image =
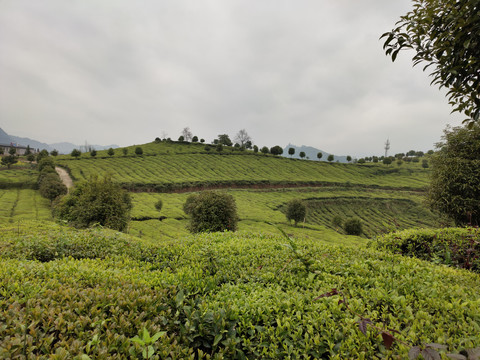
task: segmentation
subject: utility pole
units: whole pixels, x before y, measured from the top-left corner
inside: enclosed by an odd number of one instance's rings
[[[386,159],[388,155],[388,151],[390,148],[390,142],[388,138],[387,141],[385,143],[385,148],[384,146],[385,152],[385,157]]]

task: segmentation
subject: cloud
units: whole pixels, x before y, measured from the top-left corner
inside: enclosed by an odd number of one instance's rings
[[[167,1],[130,2],[125,0],[104,2],[46,0],[38,3],[21,0],[4,0],[0,5],[0,112],[3,129],[14,135],[25,136],[49,142],[64,141],[128,145],[149,142],[164,132],[177,139],[182,128],[188,125],[195,134],[210,141],[220,133],[233,135],[244,127],[258,145],[270,145],[291,143],[311,145],[333,153],[363,156],[382,153],[383,141],[390,136],[393,150],[404,151],[411,148],[425,150],[433,147],[447,122],[459,123],[462,117],[449,115],[450,110],[443,94],[430,87],[427,75],[411,67],[408,55],[403,54],[394,65],[384,56],[379,35],[393,27],[398,17],[409,9],[410,1],[303,0],[295,2],[281,0],[247,1],[243,0]]]

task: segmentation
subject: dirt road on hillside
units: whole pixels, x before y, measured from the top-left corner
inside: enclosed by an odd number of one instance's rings
[[[69,189],[73,187],[73,182],[68,173],[65,169],[59,167],[55,167],[56,172],[57,172],[65,186]]]

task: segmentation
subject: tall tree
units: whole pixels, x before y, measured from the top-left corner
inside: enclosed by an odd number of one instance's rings
[[[430,157],[430,164],[432,169],[431,180],[428,192],[428,199],[431,207],[449,216],[459,225],[471,224],[480,226],[480,125],[474,125],[470,130],[464,127],[458,127],[446,130],[442,141],[436,145],[438,150]]]
[[[81,151],[77,149],[73,149],[71,153],[71,156],[77,158],[81,156]]]
[[[394,62],[400,50],[413,49],[415,53],[413,60],[414,65],[422,63],[426,64],[425,69],[432,67],[432,83],[448,89],[447,95],[450,103],[456,111],[463,113],[469,118],[464,121],[471,126],[480,119],[480,13],[478,0],[413,0],[413,10],[401,17],[395,29],[382,35],[385,40],[384,47],[386,54],[391,56]]]
[[[318,152],[317,154],[317,158],[320,160],[323,156],[323,153],[322,152]]]
[[[288,150],[288,154],[291,156],[293,156],[295,153],[295,148],[290,147]]]
[[[226,146],[232,146],[233,144],[228,135],[226,134],[220,134],[222,135],[218,135],[218,143],[219,143]]]
[[[181,135],[184,137],[184,141],[191,141],[193,136],[193,135],[189,127],[185,127],[182,131]]]
[[[334,155],[330,154],[327,158],[328,161],[330,162],[334,161]]]
[[[283,152],[283,148],[278,145],[271,147],[270,149],[270,153],[276,156],[279,155],[281,155]]]
[[[248,148],[246,145],[248,141],[249,143],[250,141],[250,148],[252,139],[251,138],[248,134],[245,129],[241,129],[236,135],[234,139],[235,142],[239,143],[241,147]]]

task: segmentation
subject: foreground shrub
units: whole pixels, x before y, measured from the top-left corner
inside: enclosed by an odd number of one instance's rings
[[[362,235],[363,231],[362,221],[358,218],[352,218],[347,220],[346,220],[344,224],[344,228],[345,232],[349,235],[354,235],[358,236]]]
[[[130,218],[131,202],[130,195],[117,184],[113,183],[110,177],[106,177],[102,179],[95,177],[91,177],[89,181],[77,185],[70,194],[63,198],[56,208],[55,213],[58,217],[65,220],[72,225],[79,228],[85,228],[94,224],[98,224],[113,229],[122,231],[126,229]]]
[[[404,255],[416,257],[425,260],[480,272],[480,230],[477,228],[449,228],[445,229],[431,229],[407,230],[383,235],[370,244],[379,249],[383,249]]]
[[[190,222],[188,229],[192,232],[202,232],[235,231],[237,226],[238,218],[235,200],[232,195],[216,192],[202,192],[202,193],[189,196],[184,205],[184,210],[186,214],[190,216]]]
[[[299,199],[293,199],[287,203],[286,216],[289,221],[294,221],[295,226],[297,226],[297,223],[301,221],[305,220],[306,212],[306,207],[303,201]]]

